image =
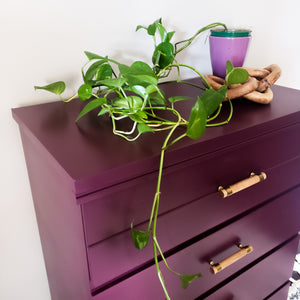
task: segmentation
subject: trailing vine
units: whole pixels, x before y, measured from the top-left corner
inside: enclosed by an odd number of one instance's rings
[[[248,74],[246,70],[234,68],[231,63],[227,61],[227,74],[224,85],[218,90],[213,89],[202,74],[194,67],[180,63],[176,59],[176,55],[187,48],[195,39],[201,33],[217,26],[222,26],[226,31],[226,25],[222,23],[212,23],[200,29],[191,38],[172,44],[171,40],[175,33],[174,31],[168,32],[160,19],[146,27],[139,25],[136,30],[144,29],[154,40],[154,49],[152,57],[152,66],[142,61],[135,61],[129,66],[121,63],[113,59],[89,52],[84,52],[88,59],[87,63],[82,68],[83,84],[79,87],[77,93],[65,101],[61,95],[65,89],[65,83],[60,81],[44,86],[35,86],[35,89],[43,89],[59,95],[63,101],[68,102],[75,99],[88,102],[77,117],[77,121],[91,111],[97,109],[99,118],[105,114],[109,115],[111,120],[113,133],[129,141],[134,141],[141,135],[148,132],[168,131],[161,148],[156,188],[147,228],[145,231],[135,230],[132,222],[131,227],[131,237],[136,248],[144,249],[152,239],[154,260],[158,276],[166,298],[170,298],[159,264],[161,259],[168,270],[179,276],[182,287],[186,288],[195,279],[201,276],[201,274],[181,274],[172,269],[168,264],[157,238],[157,223],[161,193],[161,185],[165,153],[169,147],[184,138],[199,139],[207,127],[224,125],[228,123],[232,117],[233,107],[229,99],[230,111],[229,116],[221,123],[212,123],[220,113],[222,106],[222,102],[226,97],[228,85],[245,82],[248,78]],[[176,108],[176,102],[190,99],[189,97],[179,96],[166,98],[160,86],[168,82],[174,82],[191,85],[199,88],[199,94],[191,110],[189,119],[185,120]],[[187,68],[195,72],[197,76],[201,78],[203,85],[198,85],[181,79],[181,68]],[[121,130],[118,126],[118,121],[125,118],[131,121],[131,130]],[[165,81],[172,69],[177,70],[177,80]],[[186,127],[186,132],[173,139],[173,135],[178,127]],[[161,116],[161,111],[169,111],[173,117],[167,119]]]

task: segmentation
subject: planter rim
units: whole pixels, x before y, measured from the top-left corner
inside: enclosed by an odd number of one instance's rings
[[[251,35],[251,30],[245,29],[226,29],[228,30],[222,29],[212,29],[211,32],[211,36],[224,37],[246,37]]]

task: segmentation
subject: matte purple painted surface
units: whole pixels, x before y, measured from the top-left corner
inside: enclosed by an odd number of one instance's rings
[[[248,216],[237,221],[212,234],[200,241],[168,258],[169,265],[175,270],[181,273],[186,274],[202,273],[202,277],[193,282],[185,291],[181,288],[178,277],[167,271],[161,263],[161,265],[165,280],[166,286],[170,288],[170,297],[175,300],[180,299],[194,299],[212,288],[217,284],[258,258],[265,253],[278,245],[296,233],[294,228],[299,228],[300,224],[299,214],[300,208],[296,211],[294,209],[298,199],[300,188],[298,188],[267,205],[257,210]],[[150,300],[155,299],[164,299],[160,285],[158,280],[153,280],[157,275],[154,266],[105,291],[94,300],[117,299],[117,296],[123,294],[123,300],[138,299]],[[244,245],[250,244],[254,248],[253,252],[249,254],[216,275],[212,274],[209,269],[209,262],[212,258],[216,263],[219,259],[223,259],[237,250],[236,243],[240,242]],[[286,257],[282,258],[286,264],[280,276],[280,284],[283,284],[282,277],[288,279],[291,273],[293,262]],[[276,281],[273,283],[277,274],[273,274],[272,277],[260,279],[266,282],[274,288],[270,292],[278,287]],[[249,282],[244,282],[241,287],[249,285]],[[293,256],[289,252],[289,256],[293,261]],[[163,222],[160,227],[165,228]],[[297,248],[295,244],[293,254]],[[279,222],[279,220],[285,220],[285,222]]]
[[[166,251],[171,249],[184,242],[232,217],[257,203],[253,198],[254,192],[247,200],[243,195],[239,198],[223,200],[212,197],[207,197],[164,215],[160,217],[158,222],[159,228],[158,239],[163,250]],[[294,193],[289,198],[287,197],[281,201],[283,211],[274,212],[270,210],[272,208],[261,210],[260,214],[252,214],[245,220],[231,226],[230,229],[222,230],[207,238],[196,247],[199,255],[204,255],[210,248],[222,246],[222,240],[226,235],[229,240],[234,235],[236,239],[241,238],[247,243],[251,243],[244,240],[247,238],[255,244],[255,255],[251,255],[252,259],[261,255],[284,240],[295,233],[295,228],[300,228],[300,208],[296,209],[297,198],[295,196],[298,194]],[[147,261],[153,257],[152,247],[148,247],[142,251],[137,251],[132,244],[130,240],[130,232],[126,232],[96,245],[89,247],[88,252],[90,259],[91,278],[93,286],[104,285],[108,279],[113,279],[117,273],[122,275]],[[207,260],[197,266],[202,271],[206,267]],[[242,225],[244,221],[247,224],[255,224],[248,227]],[[284,227],[278,220],[286,220]],[[260,219],[263,215],[267,225]],[[289,207],[285,209],[284,206],[288,201]],[[202,284],[207,287],[209,285],[206,281]],[[256,195],[262,190],[256,189]],[[276,232],[276,236],[272,237],[273,231]],[[144,226],[138,229],[146,229],[146,226]],[[296,199],[291,199],[293,195]],[[187,264],[186,259],[183,263]],[[287,217],[290,213],[290,219]],[[188,272],[188,266],[185,271]],[[228,232],[227,236],[224,232]],[[106,272],[102,272],[105,268]]]
[[[251,40],[251,36],[243,37],[224,37],[214,36],[210,35],[209,39],[210,47],[210,55],[213,73],[213,75],[225,78],[226,74],[226,64],[228,60],[232,63],[234,67],[242,67],[244,63],[246,56],[250,40]]]
[[[23,128],[28,128],[29,134],[34,136],[49,152],[61,169],[69,178],[75,193],[79,197],[92,192],[158,170],[159,151],[165,134],[146,134],[132,144],[112,134],[110,120],[100,120],[92,113],[76,123],[74,123],[83,105],[80,101],[68,103],[57,102],[38,105],[31,107],[24,107],[13,110],[13,115]],[[262,134],[299,122],[300,103],[299,98],[299,91],[277,86],[273,86],[274,100],[270,105],[261,105],[244,100],[234,101],[234,115],[229,125],[220,127],[208,128],[200,140],[194,140],[186,139],[170,148],[165,160],[165,167],[214,151],[221,149],[227,146],[234,145]],[[176,95],[189,95],[195,99],[199,93],[198,89],[187,86],[170,84],[168,90],[165,86],[167,96]],[[178,105],[187,118],[194,101],[186,101]],[[223,120],[228,116],[225,111],[223,115]],[[119,149],[122,149],[122,155],[120,155]],[[228,107],[225,102],[224,107]]]
[[[135,250],[131,242],[128,229],[132,220],[141,229],[149,215],[154,189],[160,149],[165,134],[148,134],[132,144],[112,135],[109,119],[98,119],[93,112],[76,124],[75,120],[82,107],[82,102],[67,103],[56,102],[14,109],[12,114],[19,124],[22,138],[51,292],[53,300],[77,300],[120,299],[145,299],[145,289],[155,293],[158,299],[162,299],[163,295],[153,266],[103,292],[92,297],[91,292],[143,265],[152,257],[150,248],[145,251]],[[186,266],[192,271],[200,266],[193,259],[204,255],[202,249],[225,247],[218,243],[223,239],[231,240],[238,237],[257,240],[259,252],[252,257],[276,245],[299,230],[299,218],[295,215],[299,208],[299,199],[282,199],[277,209],[262,209],[248,215],[225,227],[225,221],[299,184],[300,152],[299,128],[300,120],[300,91],[274,85],[274,101],[269,105],[260,105],[243,100],[234,101],[234,113],[232,121],[225,127],[208,128],[201,140],[188,140],[182,141],[167,151],[163,176],[158,236],[164,251],[174,249],[180,244],[204,232],[211,233],[211,227],[218,225],[220,230],[170,257],[170,263],[180,268]],[[251,171],[258,172],[265,171],[268,177],[266,181],[227,199],[220,199],[216,191],[219,185],[226,186],[249,176]],[[185,94],[196,98],[198,90],[187,86],[170,84],[164,87],[167,96]],[[195,295],[208,286],[212,286],[217,282],[208,278],[199,281],[191,295]],[[178,278],[173,279],[167,275],[167,279],[178,298],[187,299],[178,288]],[[186,101],[178,105],[187,119],[194,101]],[[227,118],[228,106],[225,102],[225,111],[220,118]],[[246,228],[248,233],[244,236],[239,232],[240,228]],[[250,255],[243,264],[252,261]],[[229,273],[239,269],[237,264]],[[283,220],[288,220],[276,224],[275,220]],[[141,291],[143,298],[137,297]],[[182,257],[189,258],[181,262]],[[287,217],[289,211],[292,215]]]
[[[216,188],[221,185],[225,187],[242,179],[249,177],[251,172],[259,173],[264,170],[270,179],[257,186],[258,191],[254,200],[250,199],[249,192],[245,190],[243,202],[247,202],[239,208],[240,212],[247,207],[253,206],[266,199],[266,192],[274,196],[282,186],[287,187],[298,182],[297,174],[298,170],[290,171],[285,177],[286,185],[277,185],[272,177],[280,170],[277,166],[300,155],[300,143],[295,143],[294,147],[278,147],[278,140],[284,145],[292,144],[299,137],[300,124],[264,135],[252,140],[208,154],[169,167],[164,170],[162,184],[162,199],[160,207],[160,213],[165,213],[183,205],[208,195],[212,195],[212,199],[217,206],[220,201]],[[136,225],[148,220],[155,191],[156,175],[151,173],[102,191],[89,195],[82,211],[86,222],[87,239],[89,246],[109,237],[112,233],[119,233],[130,228],[130,223],[133,219]],[[211,219],[212,223],[207,226],[213,226],[220,221],[219,217]],[[234,209],[240,206],[233,203],[229,214],[237,213]],[[110,224],[108,228],[102,226],[103,222]],[[231,200],[227,203],[240,202]],[[247,154],[247,159],[241,154]]]
[[[34,138],[29,138],[26,132],[21,127],[21,132],[24,150],[36,214],[41,241],[51,295],[51,300],[89,300],[90,291],[84,232],[82,224],[81,211],[80,206],[76,205],[76,200],[73,192],[70,188],[69,182],[66,174],[61,174],[60,170],[48,153]]]
[[[227,300],[240,299],[244,300],[263,299],[268,296],[280,286],[286,282],[287,280],[286,274],[292,274],[292,267],[289,260],[286,258],[293,256],[297,248],[300,239],[295,238],[281,249],[270,256],[228,284],[222,289],[212,294],[207,300]],[[288,292],[288,284],[287,286],[273,295],[269,300],[286,300]]]

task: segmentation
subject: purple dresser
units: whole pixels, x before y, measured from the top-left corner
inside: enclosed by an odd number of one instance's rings
[[[182,140],[166,152],[163,174],[157,237],[171,267],[181,273],[202,273],[202,277],[196,280],[185,290],[181,288],[178,277],[162,268],[168,290],[172,299],[208,299],[215,300],[244,299],[285,299],[299,241],[298,234],[300,227],[300,91],[279,86],[273,86],[274,100],[270,105],[261,105],[244,100],[235,100],[233,120],[226,126],[208,128],[200,140]],[[141,300],[165,299],[156,273],[151,244],[143,250],[137,250],[131,242],[130,225],[133,220],[137,229],[146,229],[155,189],[160,150],[165,133],[157,134],[148,133],[131,143],[113,135],[109,119],[99,118],[92,112],[76,123],[75,119],[84,105],[79,101],[69,103],[55,102],[13,109],[13,115],[20,128],[52,299],[57,300],[100,300],[104,299]],[[256,174],[266,173],[267,179],[222,199],[218,191],[219,186],[227,187],[250,176],[252,172]],[[239,250],[238,244],[251,245],[253,251],[215,275],[210,270],[210,261],[220,262]],[[169,85],[164,88],[167,95],[185,95],[196,96],[197,91],[193,87]],[[193,101],[186,101],[178,108],[188,117]],[[226,118],[229,110],[225,102],[222,118]]]

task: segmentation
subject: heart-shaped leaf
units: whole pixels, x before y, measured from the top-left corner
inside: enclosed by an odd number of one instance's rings
[[[205,107],[207,114],[208,117],[212,115],[216,110],[219,106],[226,95],[227,88],[224,84],[219,90],[209,89],[205,90],[200,96],[201,99]]]
[[[86,100],[91,98],[92,96],[92,86],[88,84],[84,84],[80,86],[78,90],[78,95],[81,101],[82,100]]]
[[[163,69],[173,62],[174,58],[174,45],[168,42],[161,42],[155,49],[152,57],[152,61],[154,65],[158,65],[161,69]]]
[[[162,106],[166,106],[166,100],[164,95],[162,91],[159,92],[157,91],[153,92],[152,92],[150,96],[149,101],[152,104],[150,105],[157,106],[155,105]]]
[[[97,61],[90,65],[84,75],[83,73],[83,78],[85,83],[91,84],[91,81],[94,77],[96,73],[98,68],[103,64],[106,62],[103,60],[99,60],[101,61]]]
[[[106,63],[105,64],[101,64],[97,69],[95,75],[95,79],[98,80],[102,80],[112,78],[113,70],[110,64]]]
[[[200,97],[198,97],[198,99],[192,108],[191,111],[189,120],[186,135],[193,139],[197,139],[201,137],[205,130],[206,126],[207,117],[207,113],[204,105]]]
[[[119,69],[122,76],[126,77],[128,75],[147,75],[151,76],[156,77],[152,69],[147,63],[140,61],[135,61],[131,66],[127,66],[122,64],[119,65]]]
[[[97,85],[101,85],[106,86],[113,89],[114,88],[121,88],[124,84],[126,81],[126,79],[124,78],[108,78],[110,79],[105,79],[97,81],[96,82],[95,84]]]
[[[181,285],[183,289],[186,289],[192,281],[202,276],[202,275],[200,272],[199,274],[185,275],[180,275],[180,279]]]
[[[149,25],[147,29],[147,33],[152,36],[154,36],[156,31],[156,22],[152,23],[154,24]]]
[[[141,111],[139,110],[134,113],[135,114],[131,114],[130,113],[129,118],[132,120],[140,124],[140,123],[143,124],[148,117],[148,115],[143,111]]]
[[[123,64],[119,64],[118,66],[120,74],[120,76],[121,74],[124,78],[129,71],[130,69],[130,66]]]
[[[138,128],[138,132],[142,134],[142,133],[149,132],[153,132],[153,129],[146,124],[144,123],[139,123],[137,127]]]
[[[232,85],[233,84],[237,84],[245,82],[248,80],[249,74],[245,69],[239,68],[234,68],[233,70],[229,72],[226,76],[226,82],[228,86]]]
[[[146,87],[149,85],[157,85],[158,79],[150,75],[128,75],[127,77],[129,85],[140,85]]]
[[[126,90],[131,91],[141,96],[141,97],[145,97],[146,95],[146,91],[145,87],[144,87],[140,85],[134,85],[132,86]]]
[[[148,231],[142,231],[134,230],[133,228],[133,224],[131,224],[131,234],[132,240],[134,244],[137,249],[142,249],[146,247],[149,241],[149,237],[150,235]]]
[[[35,90],[40,89],[46,90],[55,94],[60,95],[64,92],[65,88],[65,83],[61,81],[57,81],[59,82],[55,82],[48,85],[42,86],[34,86],[34,88]]]
[[[193,139],[197,139],[201,137],[205,130],[207,118],[216,110],[224,98],[226,94],[227,88],[226,86],[222,86],[218,91],[211,89],[206,90],[199,96],[197,101],[193,107],[191,112],[187,129],[187,135]]]
[[[78,116],[76,120],[77,121],[82,117],[92,110],[99,107],[105,103],[106,103],[106,99],[104,98],[96,98],[88,103],[83,109]]]
[[[140,61],[135,61],[130,67],[125,65],[119,65],[120,74],[127,79],[130,86],[140,85],[146,87],[149,85],[157,85],[158,80],[152,69],[149,65],[145,63]]]
[[[127,96],[129,97],[117,99],[113,102],[113,106],[116,107],[123,109],[126,109],[133,110],[141,108],[143,104],[143,100],[138,96]]]

